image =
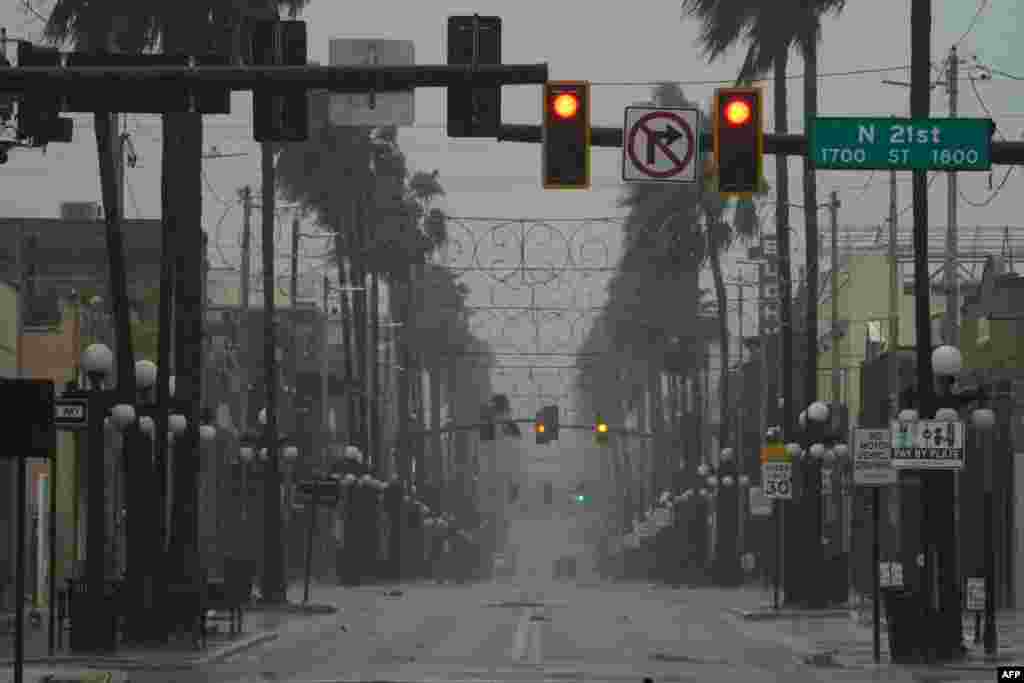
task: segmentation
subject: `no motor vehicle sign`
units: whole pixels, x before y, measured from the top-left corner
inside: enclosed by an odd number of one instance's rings
[[[898,472],[892,465],[892,439],[890,431],[886,429],[856,429],[854,437],[854,484],[862,486],[882,486],[898,483]]]

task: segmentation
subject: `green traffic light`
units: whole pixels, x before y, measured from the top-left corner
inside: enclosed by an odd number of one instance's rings
[[[577,494],[576,497],[576,501],[580,503],[584,503],[587,502],[587,498],[585,495],[581,494]]]

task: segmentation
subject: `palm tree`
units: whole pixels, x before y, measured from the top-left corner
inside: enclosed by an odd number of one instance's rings
[[[828,14],[838,14],[845,8],[845,0],[792,0],[766,2],[755,0],[682,0],[683,12],[702,21],[701,42],[709,62],[716,60],[742,39],[749,46],[738,80],[743,82],[773,69],[775,122],[776,133],[785,133],[788,128],[786,73],[789,52],[795,45],[805,59],[804,85],[805,121],[817,116],[817,48],[821,38],[821,18]],[[788,165],[785,155],[776,155],[777,204],[776,223],[780,266],[784,377],[783,382],[785,430],[792,430],[792,323],[790,294]],[[813,401],[816,394],[818,257],[818,234],[816,181],[812,159],[804,157],[804,201],[807,260],[807,300],[814,303],[807,307],[808,366],[805,375],[805,401]]]
[[[198,433],[202,369],[202,299],[201,267],[205,245],[201,227],[201,188],[202,118],[198,113],[164,113],[164,153],[162,161],[163,205],[165,210],[164,245],[176,244],[176,256],[167,247],[162,252],[167,265],[163,270],[162,291],[168,304],[171,300],[170,281],[175,281],[173,296],[177,324],[175,364],[178,370],[177,397],[188,401],[188,432],[176,443],[175,492],[172,537],[179,573],[194,580],[199,559],[193,516],[198,474]],[[210,0],[182,3],[126,3],[113,0],[57,0],[46,27],[46,35],[57,42],[71,39],[84,46],[108,45],[107,37],[116,31],[118,47],[132,53],[160,46],[165,53],[207,54],[211,51],[238,57],[237,29],[245,17],[253,16],[252,3],[242,0]],[[104,176],[105,199],[111,195],[112,167],[105,159],[110,123],[96,120],[101,167],[108,166]],[[167,380],[170,370],[169,351],[163,343],[159,363],[158,399],[166,406]],[[287,7],[293,16],[306,0],[266,0],[261,9],[264,16],[276,18],[280,7]],[[157,429],[159,454],[163,452],[167,417],[160,415]],[[126,375],[133,361],[126,345],[120,359]],[[168,315],[162,316],[161,327],[166,328],[171,324]],[[168,261],[173,257],[177,261],[175,274]]]
[[[691,292],[696,290],[696,268],[707,258],[715,284],[715,291],[719,306],[719,341],[723,360],[719,382],[719,392],[721,404],[719,431],[720,446],[728,442],[730,432],[729,409],[730,403],[728,363],[729,335],[727,311],[727,297],[721,261],[722,252],[728,250],[736,237],[746,239],[753,236],[758,227],[756,221],[734,220],[732,226],[724,218],[727,207],[706,178],[704,184],[690,188],[660,190],[632,189],[622,204],[633,207],[648,205],[652,209],[643,209],[641,214],[646,230],[676,241],[677,258],[689,259],[679,263],[693,263],[691,274]],[[655,88],[653,99],[657,103],[669,106],[691,106],[677,85],[664,84]],[[696,315],[695,309],[681,320],[692,320]],[[696,299],[691,297],[692,305],[696,306]],[[746,215],[738,211],[737,216]],[[680,338],[686,335],[676,334]]]
[[[406,160],[397,143],[396,128],[339,127],[330,124],[327,117],[327,96],[316,96],[311,102],[313,124],[308,142],[291,146],[282,153],[277,165],[278,183],[285,197],[313,209],[320,224],[337,235],[332,250],[342,288],[343,333],[349,387],[356,387],[349,400],[349,426],[355,441],[371,454],[366,442],[374,443],[373,454],[379,460],[384,442],[379,405],[365,398],[380,393],[374,389],[379,382],[375,360],[367,350],[376,348],[376,331],[379,327],[377,299],[381,283],[388,283],[394,316],[407,325],[417,305],[410,299],[416,292],[417,270],[446,239],[445,214],[430,205],[444,193],[437,171],[409,173]],[[415,371],[406,329],[401,330],[401,374],[399,392],[399,438],[404,450],[411,389],[409,382]],[[353,285],[367,289],[369,302],[361,296],[347,296]],[[340,177],[346,178],[340,189],[336,179]],[[354,365],[353,358],[366,360]]]

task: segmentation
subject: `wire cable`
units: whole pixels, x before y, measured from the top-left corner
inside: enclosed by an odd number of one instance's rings
[[[989,69],[992,73],[1000,75],[1006,78],[1019,81],[1024,80],[1024,76],[1020,76],[1012,74],[1007,72],[993,67],[989,67]]]
[[[978,202],[969,199],[964,193],[962,187],[958,187],[958,194],[961,199],[969,205],[976,208],[983,208],[992,203],[1005,186],[1011,174],[1016,167],[1011,165],[1007,169],[1003,177],[996,187],[985,200]],[[973,76],[969,76],[969,81],[971,89],[979,105],[993,123],[994,129],[994,133],[998,134],[999,138],[1005,141],[1006,137],[996,123],[994,118],[990,110],[984,101],[977,87],[976,80]]]
[[[668,83],[682,86],[701,85],[732,85],[736,82],[734,77],[725,79],[677,81],[669,80],[643,81],[590,81],[591,86],[631,87],[642,86],[656,86]],[[894,71],[906,71],[910,69],[910,65],[879,67],[872,67],[842,71],[819,73],[818,79],[882,73]],[[786,75],[786,80],[799,80],[804,78],[804,73]],[[762,83],[771,82],[774,78],[767,77],[750,80],[754,83]]]
[[[214,236],[213,245],[221,260],[223,265],[237,270],[241,264],[234,264],[229,261],[223,251],[220,242],[220,230],[223,223],[233,206],[227,205],[214,227],[213,232]]]
[[[142,214],[137,203],[133,187],[130,181],[125,178],[125,185],[129,199],[135,212],[136,218],[140,219],[142,218]]]
[[[968,26],[968,27],[960,37],[954,44],[954,46],[959,46],[970,34],[975,28],[984,11],[989,7],[989,0],[980,0],[977,9]]]
[[[216,201],[222,205],[227,206],[233,206],[239,200],[227,200],[220,196],[213,187],[204,168],[201,168],[201,175],[208,193],[213,196]]]

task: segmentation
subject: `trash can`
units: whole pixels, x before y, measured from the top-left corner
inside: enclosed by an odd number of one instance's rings
[[[87,582],[75,580],[69,584],[69,596],[71,623],[69,642],[72,652],[112,652],[116,649],[117,629],[116,605],[112,587],[107,586],[106,594],[97,599],[87,588]]]
[[[917,604],[912,593],[903,589],[884,590],[884,602],[886,617],[890,656],[891,661],[898,663],[915,660],[918,654],[918,646],[915,629],[917,625],[914,617],[917,609]]]

